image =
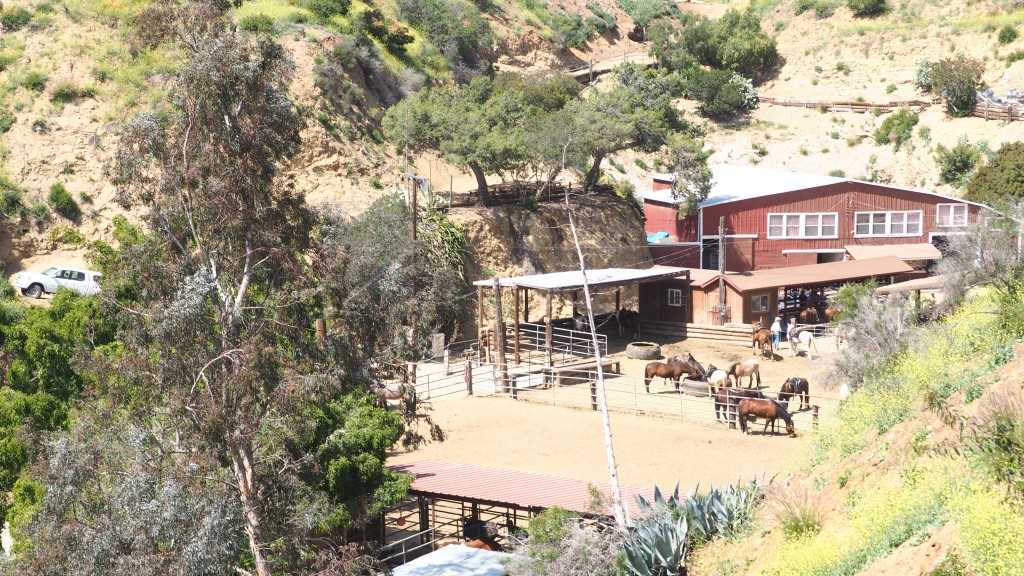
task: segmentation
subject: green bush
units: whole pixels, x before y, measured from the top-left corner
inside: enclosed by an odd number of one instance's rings
[[[794,6],[795,13],[798,15],[808,11],[813,10],[817,19],[825,19],[833,15],[837,5],[836,0],[797,0]]]
[[[77,220],[81,215],[81,210],[77,203],[72,196],[63,185],[59,183],[55,183],[50,189],[48,197],[48,202],[53,211],[62,216],[70,220]]]
[[[1018,38],[1018,33],[1015,27],[1010,25],[1006,25],[999,30],[998,37],[999,44],[1010,44]]]
[[[1010,52],[1005,56],[1005,60],[1008,65],[1021,60],[1024,60],[1024,50],[1019,49]]]
[[[396,55],[402,55],[406,53],[406,46],[414,41],[414,37],[408,33],[408,29],[397,23],[388,23],[384,15],[379,9],[369,8],[362,13],[362,20],[364,28],[369,35],[378,39],[387,51]]]
[[[238,23],[239,28],[254,33],[275,34],[275,22],[270,16],[260,13],[247,15],[241,18]]]
[[[936,163],[939,169],[939,181],[945,184],[954,184],[958,187],[965,185],[972,175],[976,167],[982,158],[982,149],[988,146],[972,146],[965,136],[961,136],[954,148],[947,148],[940,143],[936,148]]]
[[[965,117],[970,115],[971,106],[975,100],[975,91],[980,84],[985,68],[983,61],[960,54],[955,57],[944,59],[931,65],[928,75],[929,87],[932,92],[939,95],[946,101],[948,112],[955,117]]]
[[[48,238],[51,243],[58,244],[63,244],[75,246],[80,246],[86,244],[86,239],[82,233],[75,228],[60,226],[56,226],[48,231]]]
[[[599,33],[603,33],[609,30],[614,30],[618,27],[615,17],[602,8],[599,4],[592,2],[587,4],[587,6],[594,16],[586,20]]]
[[[651,52],[661,66],[671,70],[685,70],[691,68],[694,62],[720,70],[731,70],[751,79],[773,68],[778,64],[778,53],[775,41],[762,30],[759,14],[750,8],[743,12],[731,9],[719,19],[712,21],[705,17],[688,19],[680,30],[677,23],[664,20],[656,22],[648,35],[652,45]]]
[[[0,188],[4,188],[0,194],[0,213],[7,217],[19,215],[24,208],[24,205],[21,192],[12,186],[8,186],[6,182],[0,182]]]
[[[27,89],[40,92],[44,89],[49,80],[49,76],[43,72],[38,70],[28,70],[22,78],[20,84]]]
[[[437,47],[456,73],[456,81],[467,82],[485,68],[485,61],[489,57],[493,41],[493,35],[490,25],[476,5],[464,0],[397,0],[400,16],[414,28],[420,31]]]
[[[27,25],[32,20],[32,13],[21,7],[9,7],[0,11],[0,26],[7,32],[19,30]]]
[[[36,219],[40,221],[45,220],[48,216],[50,212],[48,206],[43,202],[39,201],[35,201],[29,209],[29,213],[33,215]]]
[[[899,150],[900,146],[906,142],[911,138],[913,132],[913,128],[918,122],[919,118],[918,114],[902,107],[901,109],[887,118],[875,132],[874,137],[876,143],[882,145],[892,143],[895,149]]]
[[[0,134],[8,132],[16,121],[17,119],[15,115],[9,111],[5,109],[0,110]]]
[[[369,183],[371,187],[377,190],[384,190],[384,185],[378,175],[372,175],[369,179]]]
[[[835,177],[843,178],[846,175],[844,170],[840,169],[834,169],[829,171],[828,176]]]
[[[1024,143],[1018,142],[1008,142],[1001,147],[986,165],[978,169],[975,175],[968,183],[964,198],[971,201],[991,204],[1010,199],[1020,200],[1024,195],[1024,173],[1020,170],[1020,166],[1024,165]]]
[[[757,97],[750,80],[726,70],[712,70],[706,72],[698,70],[686,83],[686,93],[692,98],[702,103],[699,108],[702,114],[712,117],[721,117],[756,108]]]
[[[573,14],[551,13],[548,24],[552,31],[552,42],[557,49],[576,48],[583,48],[588,40],[593,36],[594,30],[584,22],[580,14]]]
[[[661,17],[670,15],[673,11],[670,3],[665,0],[616,0],[619,6],[631,19],[636,26],[645,27],[649,25],[657,19]]]
[[[305,0],[305,7],[320,19],[326,20],[335,15],[343,15],[348,13],[351,4],[351,0]]]
[[[82,90],[75,84],[69,81],[59,81],[53,89],[51,96],[51,101],[55,102],[64,103],[72,102],[80,98],[84,95]]]
[[[877,16],[885,13],[889,9],[885,0],[847,0],[847,5],[856,17],[868,17]]]

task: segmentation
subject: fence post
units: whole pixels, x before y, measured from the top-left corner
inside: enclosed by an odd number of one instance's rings
[[[467,357],[466,362],[466,366],[464,375],[464,379],[466,386],[467,391],[470,396],[474,395],[473,394],[473,360],[471,357]]]
[[[812,405],[812,428],[814,431],[818,431],[819,421],[819,405]]]
[[[450,364],[450,351],[447,347],[444,351],[443,356],[444,367],[446,376],[451,375]]]

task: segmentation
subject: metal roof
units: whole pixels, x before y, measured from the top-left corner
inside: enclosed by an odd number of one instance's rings
[[[588,270],[586,276],[590,287],[616,286],[671,278],[686,274],[688,270],[684,268],[655,267],[648,269],[613,268]],[[540,290],[564,291],[582,289],[583,285],[583,274],[577,270],[506,278],[498,279],[501,287],[522,287]],[[494,279],[486,279],[473,282],[475,286],[487,287],[493,285]]]
[[[504,576],[508,572],[501,560],[511,556],[505,553],[473,548],[458,544],[442,547],[436,550],[393,569],[392,574],[396,576]]]
[[[932,260],[941,258],[942,254],[935,246],[929,243],[918,243],[914,244],[859,245],[843,246],[853,259],[861,260],[886,256],[895,256],[903,260]]]
[[[881,295],[886,295],[894,293],[921,290],[937,290],[942,288],[944,283],[947,279],[947,275],[937,275],[934,276],[919,278],[876,288],[875,293]]]
[[[533,473],[495,469],[443,461],[421,461],[392,467],[396,471],[410,473],[416,475],[411,491],[426,495],[516,507],[526,509],[556,506],[579,513],[595,512],[587,506],[592,499],[586,482],[578,480]],[[650,499],[654,491],[640,488],[620,486],[624,505],[636,512],[635,495],[641,494]],[[608,483],[594,483],[600,492],[611,502],[611,488]],[[613,515],[610,506],[605,510],[595,511],[600,514]]]
[[[913,272],[913,268],[895,256],[860,260],[853,260],[809,265],[757,270],[748,272],[726,272],[724,280],[739,292],[745,292],[775,288],[817,285]],[[719,280],[717,271],[705,270],[698,271],[693,270],[691,274],[691,283],[703,288]]]
[[[705,207],[734,201],[743,200],[846,182],[854,182],[871,184],[897,190],[926,194],[942,199],[985,207],[981,204],[922,190],[861,181],[852,179],[768,169],[754,166],[743,166],[723,164],[711,165],[712,173],[712,189],[707,199],[698,206]],[[645,199],[670,204],[677,204],[670,189],[652,191],[646,191],[641,195]],[[674,173],[663,173],[652,176],[655,181],[670,183],[674,180]]]

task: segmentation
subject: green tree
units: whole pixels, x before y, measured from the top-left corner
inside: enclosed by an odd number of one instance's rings
[[[964,186],[973,176],[977,167],[985,156],[984,152],[988,150],[987,143],[983,140],[977,145],[971,145],[966,136],[961,136],[954,147],[948,149],[940,143],[936,148],[936,163],[939,169],[939,179],[942,184],[953,184],[958,187]]]
[[[969,116],[971,110],[971,106],[975,101],[976,90],[979,86],[985,69],[984,63],[977,59],[959,53],[956,57],[946,58],[931,64],[928,76],[932,93],[939,95],[945,100],[949,112],[952,116],[959,117]]]
[[[669,155],[668,164],[674,177],[672,184],[672,194],[674,199],[679,202],[679,217],[695,214],[700,203],[706,200],[711,191],[713,174],[707,162],[712,152],[704,149],[704,140],[697,135],[690,133],[680,133],[672,138],[669,145]]]
[[[978,169],[976,174],[968,183],[964,198],[971,201],[993,205],[999,204],[1008,200],[1014,200],[1018,201],[1024,198],[1024,142],[1011,142],[1003,145],[986,165]]]
[[[751,7],[744,11],[731,9],[719,19],[713,21],[705,17],[684,20],[681,27],[666,20],[658,22],[651,30],[652,54],[662,66],[670,70],[682,70],[690,67],[691,61],[720,70],[730,70],[749,78],[753,78],[775,67],[778,62],[778,53],[775,41],[761,29],[759,14]]]
[[[730,115],[755,108],[757,104],[757,95],[750,80],[726,70],[717,70],[705,71],[701,69],[692,69],[686,84],[687,95],[701,103],[699,109],[702,114],[712,117],[721,117]]]

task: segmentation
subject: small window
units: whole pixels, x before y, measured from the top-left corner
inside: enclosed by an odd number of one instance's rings
[[[938,204],[936,212],[936,225],[949,227],[952,226],[967,226],[967,204]]]
[[[756,295],[752,296],[752,306],[751,310],[756,313],[761,312],[768,312],[769,308],[769,297],[768,293],[763,295]]]
[[[668,289],[667,293],[668,295],[668,306],[682,306],[682,289]]]

